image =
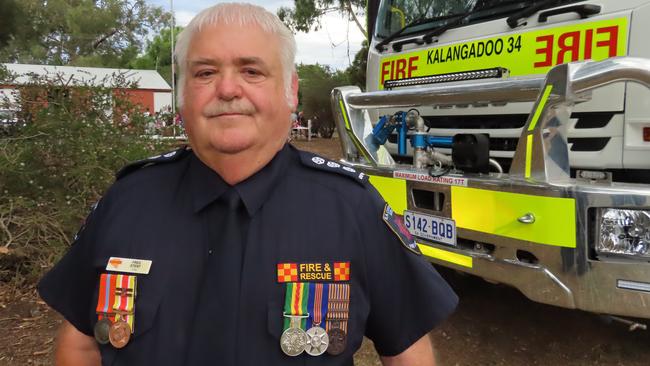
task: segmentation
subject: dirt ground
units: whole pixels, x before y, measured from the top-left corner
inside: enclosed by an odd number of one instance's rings
[[[563,309],[531,302],[516,290],[503,286],[489,284],[483,280],[444,269],[439,270],[460,296],[459,308],[447,321],[431,333],[436,350],[439,366],[477,366],[562,365],[571,366],[593,365],[638,366],[650,364],[650,331],[629,332],[625,326],[617,323],[609,323],[595,315],[579,311]],[[18,291],[0,283],[0,365],[52,365],[55,330],[61,321],[60,317],[39,300],[33,290]],[[340,147],[337,139],[315,139],[310,142],[302,140],[294,141],[294,145],[334,159],[338,159]],[[370,341],[366,341],[355,357],[355,364],[359,366],[381,365]]]

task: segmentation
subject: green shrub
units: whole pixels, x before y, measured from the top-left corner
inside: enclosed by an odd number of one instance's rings
[[[18,124],[0,135],[0,281],[29,286],[64,253],[91,207],[114,180],[114,172],[127,163],[171,149],[168,143],[152,139],[144,134],[147,117],[142,114],[137,106],[112,91],[114,86],[125,87],[124,78],[115,74],[107,87],[92,87],[93,82],[61,81],[61,77],[38,77],[34,75],[29,83],[21,86],[17,98],[20,108]]]

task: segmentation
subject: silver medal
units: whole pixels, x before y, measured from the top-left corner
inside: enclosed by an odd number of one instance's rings
[[[291,327],[284,331],[281,337],[280,341],[282,350],[286,355],[291,356],[298,356],[304,351],[306,346],[308,342],[308,337],[304,330],[299,328]]]
[[[314,326],[306,332],[308,339],[305,349],[306,353],[312,356],[318,356],[323,354],[327,350],[329,343],[329,338],[327,332],[322,328],[318,326]]]
[[[290,322],[289,328],[284,331],[280,339],[281,348],[284,353],[289,356],[295,356],[299,355],[304,351],[308,341],[308,337],[305,331],[301,327],[301,320],[308,317],[310,314],[302,315],[289,315],[285,313],[283,316],[289,318]]]

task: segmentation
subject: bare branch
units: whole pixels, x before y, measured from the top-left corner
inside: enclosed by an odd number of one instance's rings
[[[348,13],[350,14],[355,23],[366,39],[367,40],[368,39],[368,35],[366,29],[363,27],[358,18],[353,10],[350,0],[349,0],[344,1],[344,2],[347,8]]]
[[[13,237],[11,232],[8,227],[9,226],[5,224],[4,215],[3,215],[1,216],[0,217],[0,226],[6,234],[8,238],[7,242],[6,242],[3,247],[8,249],[9,245],[13,242]],[[13,211],[13,203],[10,203],[9,212],[9,216]],[[8,222],[12,221],[11,220],[10,216],[6,221]]]
[[[12,141],[25,140],[47,135],[48,134],[42,133],[44,132],[40,132],[36,134],[35,135],[23,137],[11,138],[4,138],[4,140],[8,141]]]
[[[93,42],[93,49],[96,49],[104,42],[109,38],[116,34],[118,31],[118,29],[116,28],[112,28],[109,32]]]

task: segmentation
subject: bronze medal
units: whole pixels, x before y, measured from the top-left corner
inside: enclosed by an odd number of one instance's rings
[[[335,356],[341,354],[345,350],[346,342],[346,334],[342,329],[338,328],[330,328],[327,334],[329,338],[329,345],[327,348],[327,353]]]
[[[327,350],[329,343],[329,339],[328,335],[324,329],[319,326],[314,326],[306,332],[308,339],[305,349],[306,353],[312,356],[318,356],[323,354]]]
[[[347,338],[350,297],[350,288],[349,284],[330,284],[328,299],[328,306],[326,326],[328,330],[329,341],[329,345],[326,352],[331,355],[339,355],[345,350],[346,346]]]
[[[95,324],[94,329],[94,337],[98,343],[104,345],[109,343],[109,330],[112,324],[110,320],[106,317],[104,317]]]
[[[118,320],[111,325],[108,333],[109,341],[113,347],[120,349],[127,345],[130,339],[131,335],[131,329],[128,323],[123,320]]]

